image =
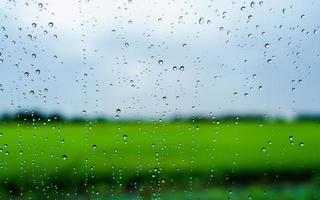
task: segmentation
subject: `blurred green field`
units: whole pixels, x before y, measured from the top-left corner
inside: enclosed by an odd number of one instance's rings
[[[83,189],[88,185],[93,185],[94,190],[111,190],[116,193],[139,189],[139,184],[146,185],[151,185],[153,189],[159,192],[166,187],[181,189],[218,184],[223,185],[232,176],[248,177],[252,179],[273,176],[277,177],[286,174],[289,178],[302,173],[307,173],[317,174],[320,168],[320,124],[316,123],[297,122],[293,123],[223,123],[218,124],[182,122],[154,123],[81,123],[39,124],[35,125],[27,124],[2,124],[0,128],[0,145],[1,149],[0,160],[0,179],[3,185],[15,185],[15,187],[38,186],[42,187],[52,184],[58,185],[62,188],[72,188],[84,184]]]

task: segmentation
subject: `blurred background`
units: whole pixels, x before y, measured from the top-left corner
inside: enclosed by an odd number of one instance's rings
[[[0,5],[0,194],[3,199],[27,198],[42,199],[238,199],[318,199],[320,194],[319,175],[320,116],[319,69],[320,55],[319,20],[320,2],[309,0],[260,1],[184,0],[123,0],[119,1],[87,0],[2,0]]]

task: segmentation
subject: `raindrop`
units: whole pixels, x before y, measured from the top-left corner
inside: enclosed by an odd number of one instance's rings
[[[286,9],[284,7],[282,10],[283,15],[284,14],[286,14]]]
[[[199,19],[199,24],[203,24],[204,23],[204,19],[205,18],[201,17]]]

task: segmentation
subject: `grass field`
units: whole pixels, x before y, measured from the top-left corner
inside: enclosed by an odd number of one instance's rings
[[[204,188],[208,189],[215,185],[222,186],[227,185],[248,184],[259,181],[259,184],[276,185],[277,181],[296,180],[303,180],[308,176],[317,181],[317,175],[320,168],[320,124],[303,122],[287,123],[222,123],[218,124],[178,122],[164,123],[81,123],[39,124],[35,125],[27,124],[1,124],[0,129],[0,146],[1,150],[0,159],[0,178],[3,191],[10,190],[12,194],[19,195],[23,190],[24,196],[29,190],[41,192],[56,188],[66,193],[87,193],[98,194],[102,191],[107,191],[111,194],[125,194],[135,191],[139,191],[149,196],[163,194],[169,198],[171,192],[178,196],[181,190],[183,195],[193,190],[200,191]],[[225,194],[224,189],[220,189],[215,195],[222,193],[227,198],[229,194]],[[313,191],[318,192],[318,187],[307,185]],[[211,188],[205,193],[210,194]],[[269,199],[263,196],[259,199]],[[242,195],[248,195],[237,192]]]

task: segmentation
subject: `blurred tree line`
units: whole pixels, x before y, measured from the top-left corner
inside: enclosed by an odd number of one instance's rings
[[[73,123],[90,121],[101,122],[111,122],[116,121],[120,122],[141,121],[149,121],[151,120],[131,119],[125,119],[125,118],[118,120],[106,117],[90,117],[75,116],[70,118],[66,118],[63,114],[59,113],[51,113],[47,114],[38,110],[26,110],[24,111],[20,111],[13,113],[6,113],[0,114],[0,121],[5,122],[73,122]],[[180,122],[195,122],[199,123],[204,122],[216,123],[225,122],[264,122],[268,121],[285,122],[289,120],[281,117],[268,117],[267,115],[251,114],[244,114],[240,115],[230,114],[219,116],[207,116],[203,115],[191,116],[174,116],[165,121]],[[292,121],[305,121],[320,122],[320,114],[310,114],[300,114],[295,117]]]

